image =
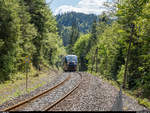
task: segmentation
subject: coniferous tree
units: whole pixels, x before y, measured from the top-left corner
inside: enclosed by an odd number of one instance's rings
[[[52,13],[48,7],[48,6],[45,5],[45,0],[24,0],[29,7],[29,11],[31,15],[31,23],[33,23],[37,29],[38,34],[37,35],[35,39],[33,41],[36,48],[36,53],[34,54],[33,61],[35,66],[38,67],[42,64],[49,60],[50,60],[50,64],[52,61],[52,59],[45,59],[44,57],[48,58],[46,57],[52,58],[52,54],[54,51],[53,47],[50,47],[50,45],[51,41],[50,43],[51,38],[57,38],[57,31],[56,22],[53,16],[52,17]],[[56,36],[55,37],[51,37],[52,35],[50,34],[56,34]],[[43,51],[48,50],[45,52]],[[49,46],[45,46],[48,45],[49,45]]]
[[[19,46],[22,40],[21,39],[21,32],[20,28],[21,24],[21,20],[18,13],[19,5],[18,0],[11,0],[13,1],[7,0],[0,0],[0,34],[0,41],[1,39],[3,43],[4,42],[1,49],[0,50],[0,70],[1,74],[0,75],[2,75],[5,77],[3,78],[8,78],[8,75],[17,71],[18,66],[19,62],[18,60],[21,58],[22,50]]]
[[[72,54],[73,54],[73,47],[79,36],[79,29],[76,21],[74,21],[72,25],[72,28],[69,42],[69,53]]]
[[[52,13],[48,6],[45,4],[45,0],[10,0],[0,0],[0,54],[0,83],[2,79],[3,80],[8,79],[11,74],[12,76],[16,73],[20,72],[24,72],[24,68],[25,66],[24,62],[25,60],[25,56],[29,56],[29,59],[30,57],[32,63],[38,68],[42,63],[43,65],[44,66],[55,65],[61,62],[59,59],[61,55],[62,56],[65,55],[65,51],[63,45],[62,46],[62,41],[59,37],[57,32],[56,21],[54,17],[53,18]],[[29,68],[33,67],[32,66],[31,64]]]
[[[31,57],[29,58],[32,60],[33,55],[36,51],[35,47],[33,43],[33,39],[37,36],[37,32],[33,24],[30,23],[31,19],[30,13],[29,13],[27,9],[28,9],[28,6],[24,3],[25,2],[21,0],[19,1],[20,3],[20,7],[18,13],[19,11],[19,16],[21,19],[21,40],[22,40],[20,44],[20,46],[23,50],[22,58],[23,58],[21,62],[24,62],[25,56]],[[23,64],[22,64],[23,66],[25,65]]]

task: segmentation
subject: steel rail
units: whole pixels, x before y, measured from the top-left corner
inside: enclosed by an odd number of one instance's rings
[[[72,90],[67,93],[61,98],[59,99],[49,106],[45,107],[42,111],[48,111],[62,101],[74,91],[78,88],[81,83],[82,79],[82,77],[81,73],[77,72],[80,76],[81,77],[80,81],[77,86],[75,86]]]
[[[7,112],[5,111],[9,111],[21,106],[37,98],[38,98],[43,95],[51,91],[60,86],[70,79],[70,76],[68,76],[65,80],[56,85],[45,91],[41,93],[37,94],[37,95],[23,101],[19,103],[9,107],[1,111]]]

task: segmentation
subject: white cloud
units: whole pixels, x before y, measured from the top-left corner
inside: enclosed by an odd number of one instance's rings
[[[104,2],[108,1],[106,0],[82,0],[76,5],[78,6],[72,7],[74,6],[65,5],[61,6],[57,9],[56,9],[54,13],[55,15],[67,12],[76,11],[74,12],[79,12],[87,14],[92,14],[90,13],[96,14],[97,14],[97,15],[102,13],[103,11],[107,11],[107,9],[104,5]]]

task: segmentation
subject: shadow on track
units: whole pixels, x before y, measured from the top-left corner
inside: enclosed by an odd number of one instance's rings
[[[115,101],[111,110],[112,111],[123,111],[123,107],[122,96],[122,90],[120,86],[120,90],[117,96],[116,97]]]

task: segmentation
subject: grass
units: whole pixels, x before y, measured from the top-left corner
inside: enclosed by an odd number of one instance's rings
[[[138,100],[139,104],[143,105],[149,109],[150,109],[150,101],[148,99],[144,98],[145,99],[138,98]]]
[[[122,92],[133,99],[137,100],[139,104],[145,106],[146,108],[150,109],[150,100],[149,100],[146,98],[142,99],[144,98],[140,98],[135,95],[135,93],[132,93],[134,92],[130,90],[126,90],[122,89]],[[120,90],[120,86],[117,84],[118,83],[112,80],[109,80],[105,77],[97,73],[91,73],[94,75],[100,77],[105,81],[112,85],[119,91]],[[89,73],[90,73],[90,72],[89,71]]]
[[[5,97],[0,97],[1,102],[0,103],[1,104],[7,101],[13,99],[11,98],[15,98],[22,95],[26,93],[30,93],[32,91],[33,91],[38,88],[46,84],[46,82],[41,82],[43,83],[38,84],[35,86],[31,88],[28,88],[27,92],[25,90],[23,91],[19,89],[15,91],[17,92],[15,92],[8,96],[4,98]]]
[[[30,87],[28,87],[27,93],[26,90],[25,86],[26,80],[26,74],[24,73],[18,73],[12,76],[10,80],[3,82],[5,83],[0,84],[0,94],[3,96],[0,96],[0,104],[2,104],[7,101],[24,94],[29,93],[32,91],[33,91],[38,88],[46,84],[47,83],[46,81],[42,81],[42,78],[49,77],[50,77],[46,71],[45,73],[45,70],[49,70],[45,68],[43,71],[39,72],[34,69],[31,70],[29,74],[28,73],[29,79],[28,77]],[[38,76],[34,76],[37,74],[38,74]],[[25,88],[20,88],[23,87]]]

